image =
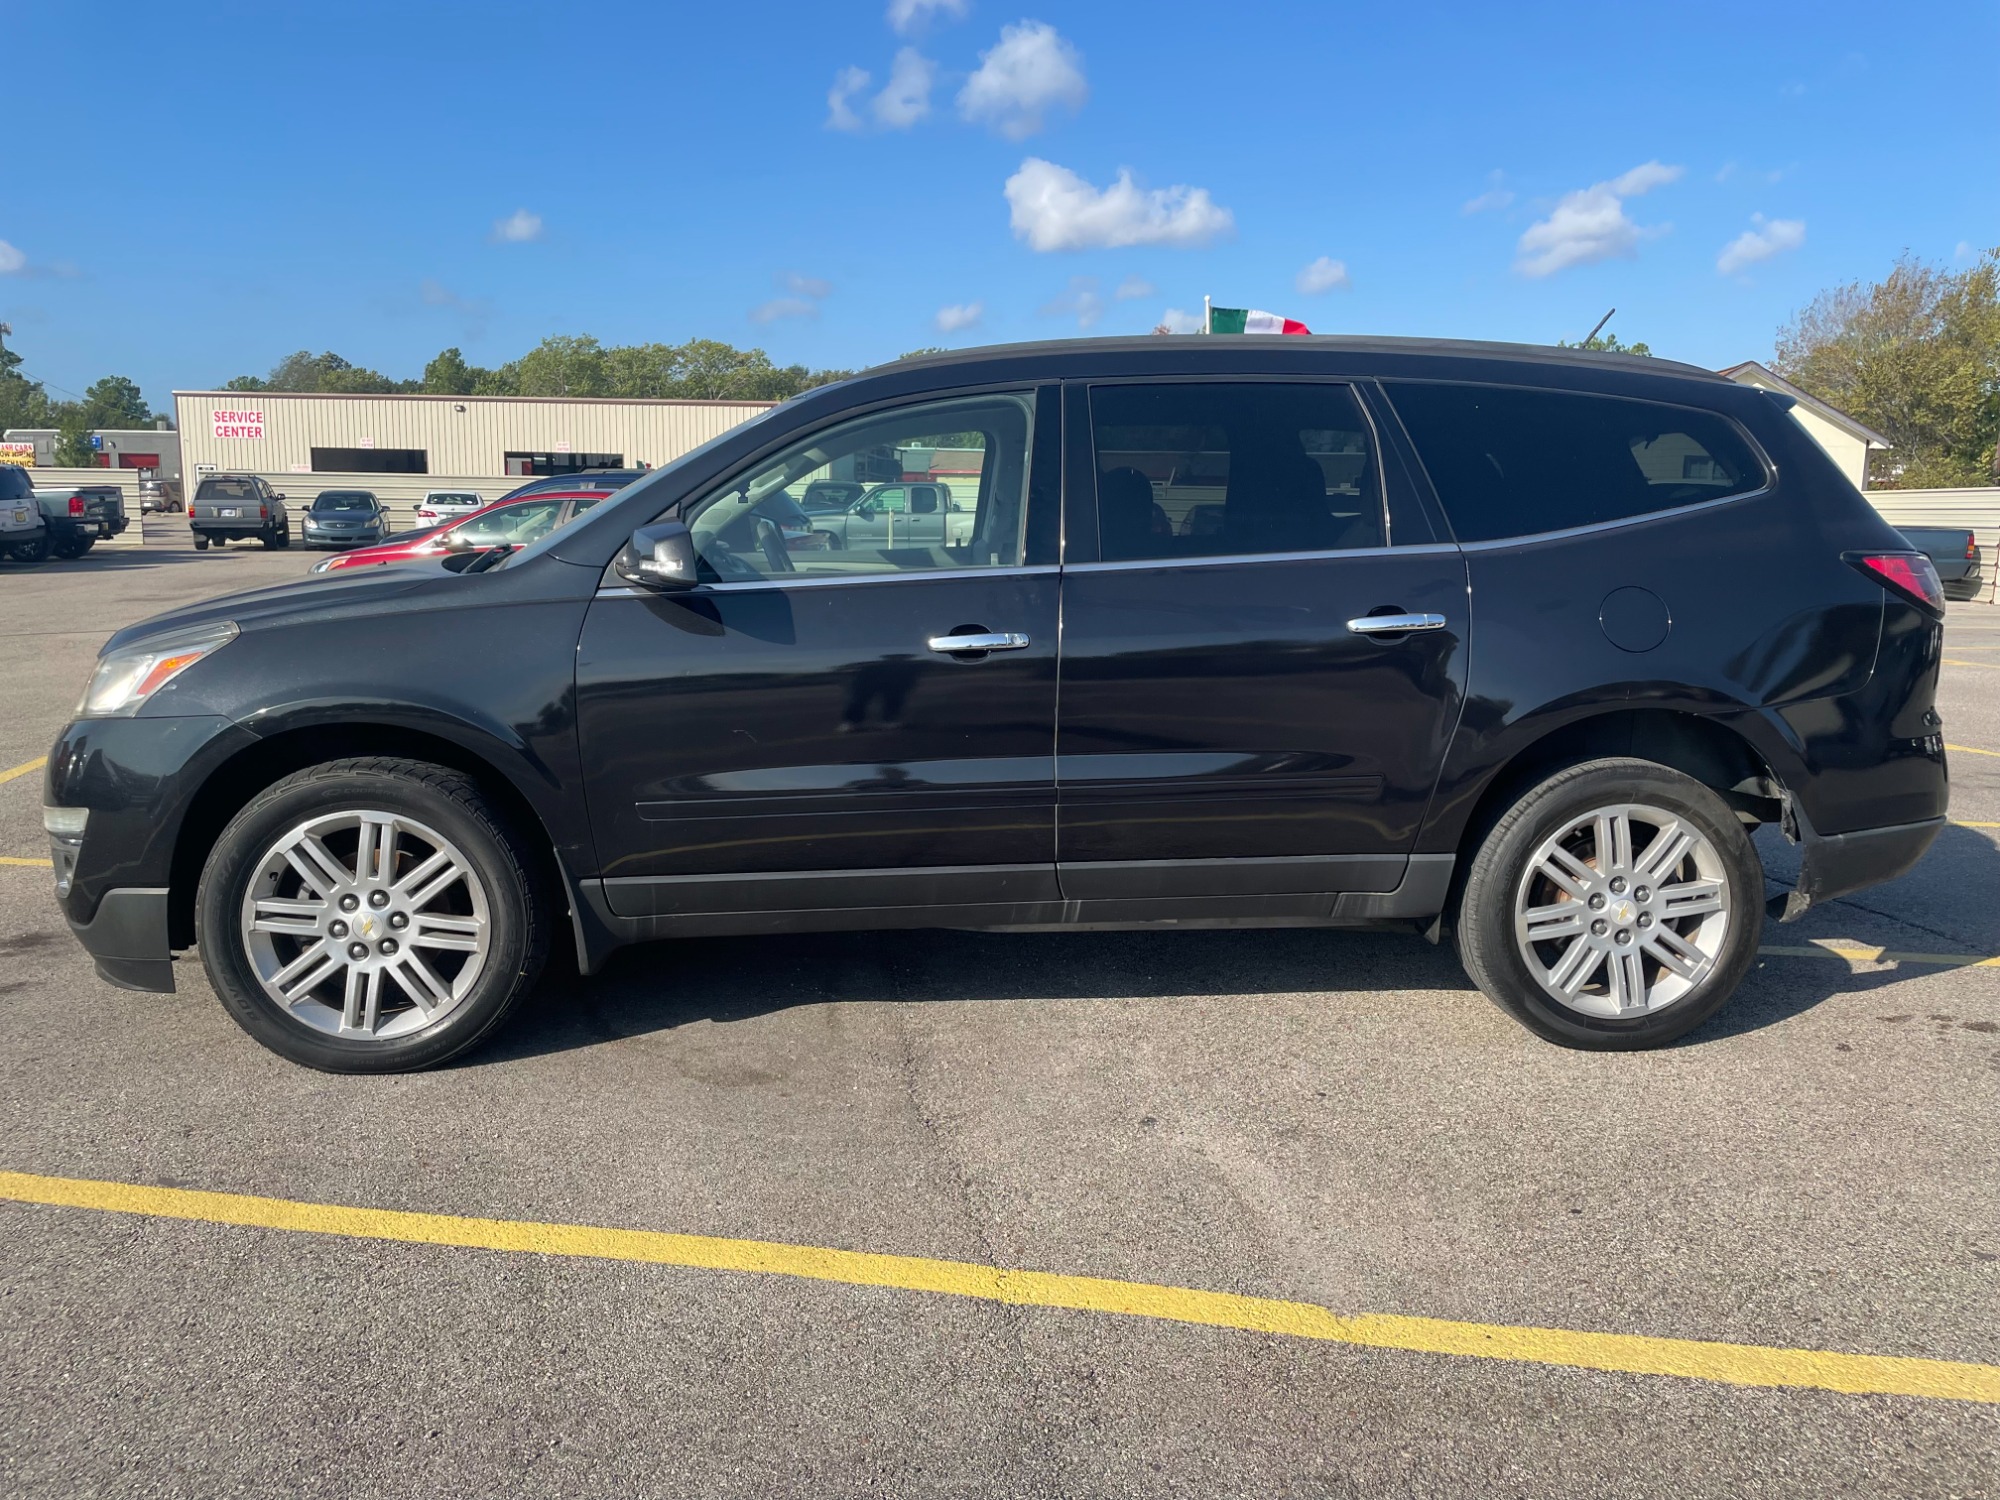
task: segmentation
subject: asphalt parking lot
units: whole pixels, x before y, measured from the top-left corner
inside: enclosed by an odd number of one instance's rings
[[[1402,936],[1313,932],[843,935],[688,942],[626,952],[597,980],[553,979],[495,1043],[445,1071],[401,1078],[333,1078],[286,1065],[236,1030],[189,959],[174,997],[125,993],[97,982],[48,894],[37,769],[107,632],[179,602],[304,574],[310,553],[192,550],[170,522],[75,562],[0,570],[0,1066],[0,1494],[50,1495],[1468,1495],[1487,1496],[2000,1495],[2000,629],[2000,609],[1954,606],[1942,697],[1958,821],[1911,876],[1766,931],[1766,952],[1734,1006],[1685,1045],[1651,1055],[1585,1055],[1543,1045],[1472,990],[1449,953]]]

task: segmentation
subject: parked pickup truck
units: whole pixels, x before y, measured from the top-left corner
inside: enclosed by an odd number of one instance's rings
[[[106,540],[125,531],[129,523],[125,514],[122,491],[117,486],[76,486],[38,489],[33,492],[49,530],[50,552],[58,558],[72,559],[84,556],[98,540]]]
[[[261,476],[246,474],[218,474],[202,478],[188,507],[195,550],[205,550],[212,544],[219,546],[232,539],[259,539],[267,549],[289,547],[292,533],[284,496],[276,492]]]
[[[1983,558],[1973,531],[1963,528],[1900,528],[1901,534],[1911,545],[1926,552],[1933,562],[1948,599],[1967,600],[1977,598],[1984,588]]]
[[[974,511],[957,503],[948,484],[933,481],[899,482],[876,485],[841,512],[822,512],[811,517],[814,529],[829,539],[829,547],[871,550],[921,546],[962,546],[970,541],[975,521]]]

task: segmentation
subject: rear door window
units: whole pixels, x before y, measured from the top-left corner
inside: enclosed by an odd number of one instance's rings
[[[1382,546],[1384,535],[1378,471],[1370,429],[1350,388],[1341,384],[1166,383],[1093,386],[1090,393],[1101,556],[1106,561],[1318,552]]]
[[[1459,541],[1478,542],[1615,522],[1754,491],[1768,482],[1763,464],[1732,422],[1718,414],[1670,404],[1606,396],[1504,387],[1395,382],[1384,387],[1417,448]]]

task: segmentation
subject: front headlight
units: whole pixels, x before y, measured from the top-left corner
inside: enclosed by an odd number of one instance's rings
[[[162,687],[191,666],[235,638],[239,632],[234,622],[223,622],[114,651],[101,657],[74,716],[81,719],[132,715]]]

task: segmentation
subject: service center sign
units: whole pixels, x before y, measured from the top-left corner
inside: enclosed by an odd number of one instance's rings
[[[263,410],[259,409],[212,409],[212,431],[215,439],[239,439],[262,440],[265,435]]]

